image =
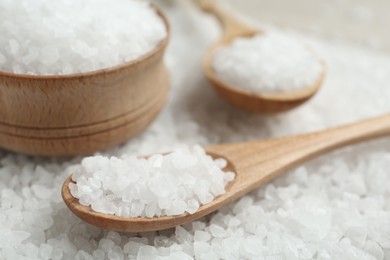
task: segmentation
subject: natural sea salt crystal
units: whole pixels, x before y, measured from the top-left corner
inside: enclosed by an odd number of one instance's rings
[[[237,38],[231,43],[216,50],[212,63],[212,67],[219,79],[230,86],[254,93],[264,93],[287,92],[304,88],[312,85],[319,79],[323,69],[318,57],[306,46],[299,41],[282,33],[272,32],[268,32],[251,37]]]
[[[131,0],[117,0],[113,2],[108,0],[58,0],[54,1],[46,0],[0,0],[0,71],[4,71],[22,74],[47,75],[57,75],[87,72],[119,65],[136,59],[154,49],[167,34],[164,23],[147,1]]]
[[[78,198],[80,203],[91,207],[94,211],[126,217],[149,217],[169,215],[178,215],[186,213],[194,214],[201,205],[209,203],[216,197],[225,192],[225,185],[234,179],[234,173],[229,172],[225,173],[222,168],[226,166],[226,161],[220,158],[215,160],[210,156],[199,146],[191,148],[182,148],[166,155],[157,154],[145,159],[141,159],[131,156],[125,156],[121,158],[113,157],[109,158],[101,156],[85,158],[80,165],[72,168],[74,183],[70,183],[70,189],[73,196]],[[216,232],[221,232],[215,227]]]

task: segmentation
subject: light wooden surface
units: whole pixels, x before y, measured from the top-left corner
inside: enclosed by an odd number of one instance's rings
[[[48,131],[44,129],[38,129],[30,130],[30,134],[37,134],[34,136],[29,136],[17,135],[21,128],[15,128],[15,133],[0,133],[0,143],[2,147],[13,151],[28,154],[44,156],[65,156],[90,154],[96,151],[102,150],[122,143],[141,132],[150,124],[159,113],[165,104],[168,90],[168,82],[165,84],[166,88],[161,90],[161,94],[157,96],[150,105],[141,110],[136,113],[131,113],[119,118],[107,121],[101,124],[91,125],[79,128],[59,129],[52,129]],[[114,127],[110,128],[112,124]]]
[[[205,11],[214,14],[221,22],[223,26],[223,37],[206,52],[203,61],[203,69],[206,76],[218,93],[225,99],[238,108],[248,111],[260,114],[271,114],[283,112],[290,110],[302,104],[311,98],[318,91],[321,86],[325,76],[325,63],[319,59],[323,67],[323,71],[319,76],[317,81],[313,85],[305,86],[301,89],[292,92],[274,93],[255,93],[240,89],[239,86],[231,86],[219,80],[212,66],[214,54],[217,49],[227,45],[238,37],[251,37],[258,34],[267,33],[244,24],[232,16],[228,14],[211,0],[197,0],[200,7]]]
[[[380,117],[338,128],[308,134],[271,140],[266,140],[243,143],[218,145],[206,147],[206,151],[214,157],[219,158],[224,157],[229,163],[226,169],[236,173],[236,179],[226,188],[226,193],[218,197],[212,203],[202,206],[195,214],[185,214],[177,216],[171,216],[151,218],[126,218],[94,212],[90,207],[83,206],[69,193],[70,176],[65,182],[62,189],[62,196],[65,202],[72,212],[85,221],[100,228],[122,232],[143,232],[167,229],[198,219],[219,209],[229,203],[252,191],[256,188],[276,178],[287,171],[312,158],[341,147],[371,139],[390,135],[390,115]]]
[[[35,155],[54,156],[70,156],[90,153],[116,145],[125,141],[141,131],[151,123],[163,106],[168,93],[169,85],[169,76],[163,61],[163,56],[169,40],[170,32],[168,22],[162,13],[156,7],[156,12],[162,17],[168,32],[167,36],[155,49],[134,61],[110,68],[87,73],[56,76],[42,76],[18,75],[0,71],[0,147],[13,151]]]

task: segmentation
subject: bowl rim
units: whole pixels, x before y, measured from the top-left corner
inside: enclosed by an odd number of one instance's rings
[[[150,6],[154,9],[157,14],[162,20],[165,26],[166,31],[166,35],[153,49],[134,60],[113,66],[96,70],[85,72],[68,74],[60,75],[41,75],[19,74],[0,70],[0,77],[16,78],[20,79],[41,80],[50,80],[69,79],[73,79],[91,77],[104,74],[110,73],[131,67],[141,63],[151,58],[159,53],[159,52],[164,50],[167,46],[169,42],[171,35],[171,30],[170,25],[167,18],[162,11],[158,6],[150,2]]]

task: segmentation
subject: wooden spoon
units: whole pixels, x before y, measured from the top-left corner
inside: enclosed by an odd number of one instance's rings
[[[231,86],[219,80],[212,67],[214,54],[217,49],[227,45],[237,38],[248,37],[264,33],[262,30],[256,29],[244,24],[225,12],[211,0],[197,0],[197,2],[204,11],[212,13],[221,21],[224,30],[223,37],[206,52],[203,61],[203,69],[206,76],[220,95],[235,106],[248,111],[263,114],[269,114],[282,112],[290,110],[300,105],[311,98],[315,94],[322,84],[325,74],[325,65],[323,61],[319,60],[323,67],[323,70],[314,84],[300,89],[289,92],[277,93],[255,93],[240,89],[236,86]]]
[[[122,232],[141,232],[161,230],[171,228],[200,218],[215,211],[255,189],[261,185],[274,179],[283,173],[307,160],[340,147],[374,138],[390,135],[390,115],[380,117],[338,128],[314,133],[277,139],[233,144],[226,144],[206,147],[207,153],[216,158],[225,158],[228,162],[227,170],[237,173],[235,179],[226,189],[226,193],[214,199],[211,203],[201,206],[195,214],[188,214],[150,218],[129,218],[95,212],[89,207],[79,204],[78,200],[71,195],[68,184],[73,181],[69,175],[62,188],[62,196],[65,202],[72,212],[88,223],[106,229]]]

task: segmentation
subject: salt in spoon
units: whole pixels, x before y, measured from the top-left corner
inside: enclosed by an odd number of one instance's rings
[[[248,142],[244,143],[215,145],[205,148],[207,153],[216,158],[224,158],[229,163],[225,170],[234,172],[237,176],[226,188],[226,192],[215,199],[210,203],[202,206],[193,214],[185,214],[174,216],[168,216],[148,218],[129,218],[95,212],[90,207],[81,205],[78,200],[71,195],[69,185],[72,181],[71,176],[67,178],[62,188],[62,195],[63,199],[72,212],[85,221],[100,228],[122,232],[143,232],[167,229],[196,220],[217,210],[229,203],[234,201],[264,184],[274,179],[294,167],[312,158],[341,147],[390,134],[390,114],[380,117],[341,127],[313,133],[283,138]]]
[[[323,61],[318,59],[322,66],[322,70],[314,84],[290,92],[270,93],[255,93],[244,90],[236,86],[230,86],[219,79],[212,67],[213,58],[216,50],[231,43],[234,39],[245,37],[251,37],[265,33],[263,30],[253,28],[239,21],[224,11],[211,0],[196,0],[200,7],[206,12],[214,14],[221,22],[223,26],[223,35],[221,39],[216,42],[213,46],[209,48],[204,57],[203,62],[203,69],[207,78],[221,96],[237,107],[248,111],[260,114],[270,114],[288,111],[302,104],[311,98],[318,90],[321,86],[325,75],[325,65]]]

